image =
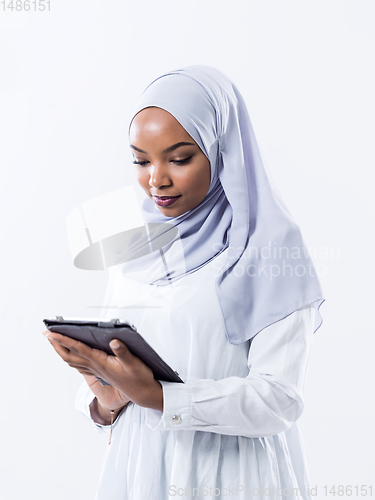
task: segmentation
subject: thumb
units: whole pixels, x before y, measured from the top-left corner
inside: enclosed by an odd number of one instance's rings
[[[124,362],[130,361],[134,357],[133,356],[125,344],[117,339],[113,339],[110,343],[109,345],[116,357],[120,359],[120,361],[126,361]]]

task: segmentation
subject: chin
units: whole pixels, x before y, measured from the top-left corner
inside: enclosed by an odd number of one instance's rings
[[[160,213],[167,217],[178,217],[179,215],[183,215],[178,211],[172,210],[168,210],[164,208],[160,207],[156,205]]]
[[[164,207],[161,207],[156,204],[155,205],[161,214],[167,217],[178,217],[188,212],[190,210],[178,209],[180,210],[174,209],[168,209]]]

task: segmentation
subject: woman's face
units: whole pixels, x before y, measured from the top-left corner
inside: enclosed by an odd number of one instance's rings
[[[169,112],[157,107],[150,107],[142,110],[134,117],[130,129],[130,143],[136,167],[137,181],[162,214],[169,217],[176,217],[190,211],[201,203],[207,194],[210,184],[211,173],[209,160],[196,143],[181,125]]]

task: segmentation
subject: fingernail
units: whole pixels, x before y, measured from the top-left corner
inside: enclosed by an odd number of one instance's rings
[[[115,340],[110,343],[110,347],[113,349],[119,349],[120,347],[120,343],[116,340]]]

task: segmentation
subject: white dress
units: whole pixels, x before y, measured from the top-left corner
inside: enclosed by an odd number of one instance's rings
[[[163,382],[164,412],[143,408],[130,402],[114,423],[112,440],[105,457],[96,499],[101,500],[165,500],[197,497],[278,500],[294,498],[309,499],[308,482],[302,441],[296,422],[303,409],[303,388],[313,334],[315,307],[307,306],[266,328],[250,341],[237,345],[230,344],[226,338],[223,319],[215,291],[215,276],[225,259],[225,251],[207,265],[168,286],[146,285],[124,276],[115,268],[110,285],[112,302],[126,307],[111,311],[107,317],[119,317],[129,320],[165,361],[180,374],[185,384]],[[77,395],[76,407],[86,415],[100,432],[108,432],[110,426],[101,426],[92,420],[89,407],[94,395],[84,382]]]

